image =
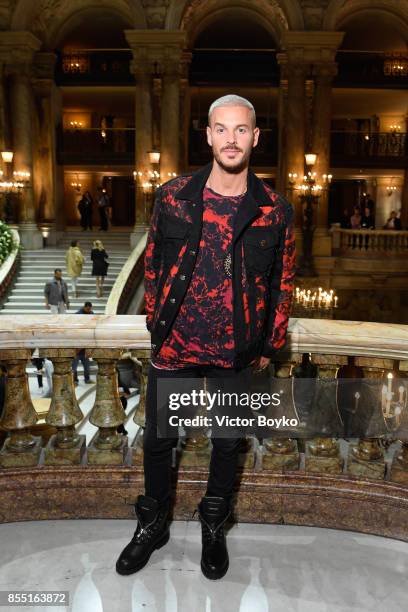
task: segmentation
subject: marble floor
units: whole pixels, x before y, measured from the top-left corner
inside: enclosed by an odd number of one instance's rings
[[[149,565],[138,573],[126,577],[116,574],[114,567],[117,556],[133,534],[136,521],[114,520],[73,520],[59,521],[25,522],[0,525],[0,590],[69,591],[70,607],[0,607],[0,610],[29,611],[118,612],[343,612],[349,611],[394,612],[408,610],[408,590],[406,586],[408,571],[408,543],[342,531],[279,525],[235,524],[228,533],[230,570],[221,581],[209,581],[201,573],[199,564],[201,540],[199,522],[173,522],[170,542],[163,548],[153,553]]]

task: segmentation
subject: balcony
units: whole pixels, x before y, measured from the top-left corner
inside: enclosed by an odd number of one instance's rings
[[[82,49],[58,55],[55,71],[55,77],[57,85],[61,86],[102,85],[128,85],[134,83],[134,77],[130,70],[130,63],[132,59],[132,53],[129,49],[109,50],[91,50]]]
[[[388,54],[380,52],[370,52],[339,50],[335,59],[338,63],[338,73],[333,82],[333,87],[355,87],[399,89],[406,89],[408,85],[407,72],[408,74],[408,60],[406,54]]]
[[[81,128],[79,129],[57,129],[57,159],[59,164],[125,164],[129,165],[134,164],[135,154],[135,128],[118,129],[112,128],[99,128],[85,129]]]
[[[189,77],[191,85],[218,85],[235,84],[240,85],[244,82],[248,85],[261,85],[278,87],[279,83],[279,70],[276,58],[276,51],[268,49],[196,49],[193,53]]]
[[[408,540],[408,417],[407,413],[408,327],[403,325],[303,319],[291,319],[286,350],[279,355],[267,375],[267,381],[281,389],[298,389],[285,406],[286,416],[299,415],[299,427],[293,430],[259,437],[248,435],[242,442],[236,512],[239,521],[258,521],[348,529]],[[4,442],[0,455],[0,520],[4,522],[64,518],[134,518],[132,501],[143,489],[143,431],[147,374],[150,356],[150,336],[146,329],[144,316],[40,315],[35,317],[3,317],[0,338],[0,359],[7,369],[4,410],[0,422]],[[179,471],[174,517],[184,519],[190,517],[198,495],[205,491],[210,443],[203,431],[177,448]],[[131,420],[139,426],[131,440],[116,433],[116,427],[127,420],[118,396],[115,366],[123,350],[130,350],[140,363],[140,401]],[[41,423],[28,391],[26,365],[35,346],[54,363],[53,396]],[[98,367],[95,400],[89,414],[83,415],[76,402],[71,367],[73,355],[81,347],[88,349]],[[94,433],[89,440],[77,430],[85,419],[93,425]],[[305,378],[315,382],[313,396],[300,393]]]
[[[405,168],[408,163],[408,141],[406,133],[396,132],[373,133],[351,132],[340,132],[332,131],[331,136],[331,167],[344,167],[385,168],[389,167],[394,168]]]

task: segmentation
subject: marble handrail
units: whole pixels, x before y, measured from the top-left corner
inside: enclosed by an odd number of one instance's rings
[[[147,240],[147,231],[140,239],[128,258],[117,277],[109,296],[105,309],[105,314],[109,315],[113,315],[117,313],[121,297],[125,289],[132,272],[137,264],[145,249]]]
[[[6,291],[7,293],[7,288],[12,280],[14,276],[17,269],[16,265],[19,255],[20,237],[17,229],[11,228],[15,248],[12,251],[7,258],[3,263],[0,268],[0,295],[2,298]]]
[[[0,318],[0,349],[21,348],[97,348],[150,349],[150,335],[145,324],[145,315],[58,315],[42,314],[33,316],[4,316]],[[313,353],[408,360],[408,325],[376,323],[370,322],[291,318],[289,324],[288,341],[284,352]]]

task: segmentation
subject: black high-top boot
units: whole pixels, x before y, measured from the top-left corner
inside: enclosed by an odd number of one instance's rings
[[[126,547],[122,551],[116,563],[116,570],[119,574],[126,575],[136,572],[143,568],[147,563],[153,551],[162,547],[169,541],[169,528],[167,520],[169,512],[169,502],[160,505],[158,501],[148,496],[139,495],[135,505],[135,511],[138,522],[136,530],[132,539]]]
[[[204,496],[198,506],[198,512],[202,527],[202,547],[201,568],[203,573],[207,578],[215,580],[223,577],[227,572],[229,565],[229,560],[224,531],[224,524],[231,514],[229,504],[225,498],[212,496]]]

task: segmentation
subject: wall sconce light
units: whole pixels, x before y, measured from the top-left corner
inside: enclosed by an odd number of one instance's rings
[[[314,166],[315,162],[316,164],[317,154],[310,152],[305,154],[305,161],[307,166]]]
[[[161,156],[160,152],[156,150],[153,150],[148,152],[149,162],[152,164],[159,164],[160,162],[160,156]]]
[[[13,152],[9,150],[4,150],[6,151],[1,151],[1,155],[4,163],[11,163],[13,160],[14,153]]]

